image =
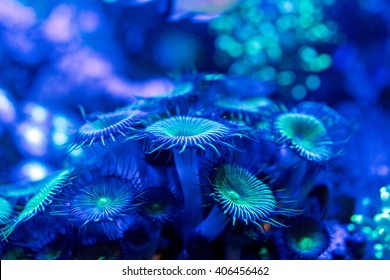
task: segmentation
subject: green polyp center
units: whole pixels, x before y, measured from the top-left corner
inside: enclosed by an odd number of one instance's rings
[[[152,205],[151,203],[151,208],[152,212],[157,213],[162,211],[163,209],[162,205],[159,203],[153,203]]]
[[[279,116],[276,120],[275,124],[280,133],[290,139],[296,144],[300,146],[304,149],[310,151],[316,150],[318,146],[319,142],[323,141],[327,136],[327,131],[325,127],[321,121],[315,117],[311,115],[294,113],[286,113]]]
[[[193,146],[205,142],[209,143],[228,134],[230,129],[225,125],[208,119],[188,116],[180,116],[176,117],[172,117],[158,121],[146,128],[145,131],[156,137],[176,141],[171,146],[178,146],[183,143],[184,148],[187,146]]]
[[[168,119],[162,120],[157,122],[145,130],[147,131],[170,137],[190,137],[211,134],[226,130],[225,126],[216,122],[206,119],[202,118],[190,117],[173,117]]]
[[[173,137],[189,137],[199,135],[201,135],[209,132],[209,128],[202,126],[202,123],[207,123],[212,121],[195,118],[176,118],[171,124],[171,125],[167,131],[167,135]]]
[[[194,127],[175,127],[177,128],[173,128],[167,133],[169,136],[176,137],[174,136],[179,137],[179,136],[188,137],[198,135],[202,133],[203,132],[200,132],[198,128]]]
[[[313,150],[315,147],[314,142],[309,139],[305,138],[305,136],[299,133],[298,133],[294,136],[296,137],[292,137],[298,145],[299,145],[307,150]]]
[[[229,191],[228,194],[229,199],[236,203],[238,203],[240,199],[240,195],[237,192],[233,191]]]
[[[308,237],[304,237],[298,242],[299,246],[300,249],[305,252],[310,251],[315,247],[317,246],[317,242],[312,238]]]
[[[111,201],[112,200],[108,197],[101,197],[97,202],[97,207],[100,209],[102,209],[106,207]]]
[[[269,254],[267,253],[269,253],[267,248],[263,247],[263,249],[262,247],[258,253],[259,256],[265,256]]]

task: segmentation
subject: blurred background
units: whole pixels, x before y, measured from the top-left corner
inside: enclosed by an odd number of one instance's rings
[[[17,187],[43,179],[54,171],[60,169],[67,154],[63,148],[69,139],[69,129],[79,127],[84,122],[80,106],[89,114],[96,112],[109,112],[131,103],[138,97],[157,96],[173,89],[175,80],[196,73],[216,73],[234,77],[249,78],[272,88],[269,93],[272,98],[286,104],[295,105],[302,101],[312,101],[324,103],[336,110],[353,124],[354,132],[347,143],[346,154],[332,162],[331,177],[336,183],[337,193],[331,202],[331,215],[344,241],[356,244],[365,240],[370,248],[363,258],[378,259],[389,258],[390,236],[390,84],[390,2],[386,0],[365,0],[347,1],[325,0],[201,0],[197,1],[173,0],[67,0],[0,0],[0,197],[9,197]],[[346,242],[344,247],[338,244],[341,258],[348,258]],[[75,160],[82,155],[82,150],[75,150],[69,156]]]

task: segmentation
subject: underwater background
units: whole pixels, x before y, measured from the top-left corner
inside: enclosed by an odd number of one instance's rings
[[[390,259],[390,43],[390,2],[385,0],[338,1],[334,0],[160,0],[57,0],[0,0],[0,255],[3,260],[32,259],[130,259],[182,260],[187,259],[311,259],[327,260],[354,259]]]

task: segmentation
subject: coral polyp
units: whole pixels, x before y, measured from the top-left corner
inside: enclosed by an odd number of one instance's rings
[[[87,183],[88,182],[83,183],[79,192],[70,202],[70,213],[74,219],[87,222],[94,221],[94,222],[103,221],[111,221],[120,215],[132,208],[133,192],[131,188],[131,182],[119,178],[111,177],[104,177]]]
[[[6,239],[15,229],[18,225],[32,218],[39,213],[44,212],[47,207],[51,205],[56,196],[63,191],[63,189],[72,185],[74,180],[77,175],[74,168],[61,170],[46,182],[44,182],[44,186],[31,198],[27,202],[22,211],[15,220],[14,222],[6,226],[3,231],[3,239]]]
[[[326,128],[322,122],[314,116],[300,113],[283,113],[276,118],[273,124],[276,136],[276,142],[280,143],[284,143],[288,146],[301,157],[310,161],[317,162],[324,162],[332,158],[334,151],[334,146]]]
[[[325,252],[330,247],[331,237],[326,227],[322,222],[310,217],[303,216],[292,219],[289,223],[290,226],[283,231],[283,239],[286,251],[289,258],[298,259],[315,259]]]
[[[57,209],[56,215],[67,215],[72,222],[78,226],[82,227],[90,223],[107,222],[111,222],[123,216],[127,215],[137,206],[133,203],[136,196],[136,189],[132,181],[124,178],[107,175],[99,176],[95,174],[91,174],[78,179],[75,183],[75,188],[64,194],[63,202],[63,206]]]
[[[194,259],[390,259],[390,77],[390,1],[282,0],[62,0],[50,1],[0,0],[0,258],[5,259],[108,259],[171,260]],[[14,278],[27,278],[16,274],[22,271],[13,269]],[[221,274],[237,273],[221,267]]]
[[[226,125],[210,119],[200,117],[182,116],[177,116],[166,119],[163,119],[156,122],[145,128],[145,131],[148,135],[150,139],[150,146],[148,150],[150,153],[161,149],[166,150],[175,149],[179,149],[180,153],[185,151],[187,149],[197,149],[206,150],[206,148],[211,148],[218,153],[217,146],[224,146],[233,147],[229,142],[229,140],[234,137],[242,137],[243,135]]]
[[[171,192],[167,189],[163,187],[148,187],[144,190],[143,190],[135,202],[140,205],[137,208],[137,212],[142,216],[152,221],[160,222],[164,222],[169,220],[179,211],[180,202],[176,195]]]
[[[248,170],[237,165],[225,164],[215,169],[210,181],[212,188],[211,195],[223,213],[231,218],[233,225],[238,221],[243,222],[247,224],[251,223],[263,229],[262,223],[267,223],[277,227],[284,226],[283,224],[274,219],[275,215],[281,214],[286,215],[295,215],[299,213],[298,210],[279,208],[278,203],[271,189]]]
[[[199,177],[199,159],[197,153],[199,151],[206,152],[211,150],[220,156],[220,150],[223,148],[234,149],[233,138],[242,138],[245,134],[245,130],[237,125],[227,122],[220,122],[203,117],[191,116],[174,116],[162,119],[146,127],[144,132],[147,143],[147,153],[151,153],[162,150],[169,150],[173,152],[176,168],[180,179],[184,200],[185,213],[187,222],[191,222],[193,228],[201,221],[202,209],[197,209],[202,206],[202,201]],[[195,210],[195,214],[190,214]]]
[[[106,146],[110,141],[117,142],[124,139],[134,132],[135,126],[139,121],[140,117],[145,114],[141,111],[128,108],[124,108],[116,111],[104,114],[97,114],[94,120],[88,121],[72,134],[69,143],[68,151],[72,151],[84,147],[89,147],[99,142],[102,146]]]

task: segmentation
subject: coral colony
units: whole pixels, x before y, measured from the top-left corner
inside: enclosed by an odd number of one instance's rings
[[[171,259],[297,259],[301,260],[358,259],[390,259],[390,99],[390,5],[387,1],[281,0],[207,1],[65,0],[44,1],[1,0],[0,8],[0,259]]]

